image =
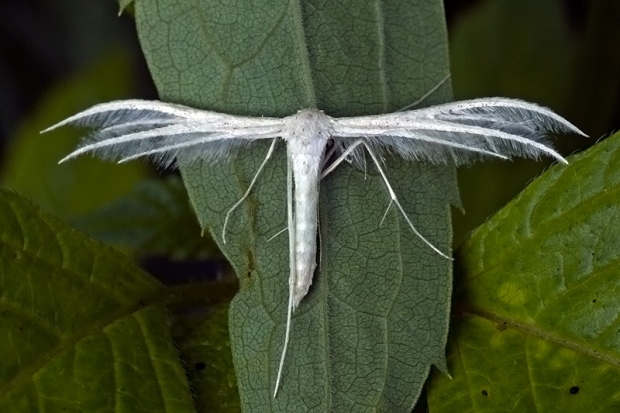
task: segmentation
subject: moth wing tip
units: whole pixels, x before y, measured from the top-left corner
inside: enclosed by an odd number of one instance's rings
[[[57,128],[57,124],[55,125],[53,125],[40,131],[39,134],[43,134],[53,130]]]
[[[62,164],[74,158],[76,156],[72,153],[64,157],[58,161],[58,164]]]

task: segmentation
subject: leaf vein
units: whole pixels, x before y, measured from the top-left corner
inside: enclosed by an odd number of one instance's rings
[[[540,329],[528,324],[517,321],[496,313],[473,306],[463,305],[458,307],[464,313],[468,313],[499,324],[505,324],[507,328],[513,328],[525,334],[544,340],[552,342],[564,347],[588,356],[598,359],[616,367],[620,367],[620,358],[592,349],[586,347],[576,341],[560,337],[556,335]]]

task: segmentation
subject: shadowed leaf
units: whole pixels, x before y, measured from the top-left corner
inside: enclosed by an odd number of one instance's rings
[[[41,130],[74,113],[98,102],[124,98],[128,97],[131,91],[131,72],[126,54],[122,52],[116,52],[99,61],[96,65],[59,85],[48,94],[30,116],[23,121],[6,155],[6,163],[1,173],[2,185],[11,187],[22,195],[33,199],[49,212],[66,220],[91,211],[103,204],[129,192],[135,183],[147,176],[148,170],[144,164],[113,165],[94,158],[87,157],[59,165],[58,161],[73,149],[84,134],[83,130],[66,128],[43,135],[38,134]]]
[[[232,413],[241,411],[235,373],[233,367],[228,328],[228,304],[193,312],[199,316],[183,317],[185,324],[181,323],[173,327],[173,335],[181,356],[187,367],[188,378],[194,392],[196,409],[198,413],[219,412]]]
[[[181,413],[194,411],[187,381],[171,339],[164,308],[156,303],[161,300],[163,287],[116,251],[78,233],[13,192],[2,189],[0,195],[0,292],[0,412],[119,412],[124,411],[175,412]]]
[[[165,180],[148,180],[138,183],[130,194],[105,205],[93,212],[72,221],[75,226],[92,236],[104,242],[126,248],[140,256],[153,255],[164,255],[175,260],[200,259],[220,256],[219,250],[208,237],[202,237],[200,228],[187,198],[187,193],[180,179],[172,176]]]

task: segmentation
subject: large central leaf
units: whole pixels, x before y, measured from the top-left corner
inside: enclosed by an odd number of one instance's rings
[[[247,411],[409,411],[416,400],[432,363],[443,367],[451,288],[451,263],[437,255],[415,237],[394,209],[378,227],[389,200],[387,191],[371,164],[367,173],[344,165],[322,182],[320,208],[320,264],[311,290],[296,312],[281,391],[276,399],[271,398],[284,333],[288,288],[288,243],[286,235],[266,241],[286,226],[286,163],[284,143],[280,145],[247,201],[233,214],[227,245],[220,240],[225,211],[241,197],[265,155],[268,146],[258,143],[242,151],[235,159],[214,165],[198,164],[181,168],[200,223],[211,232],[235,267],[242,287],[230,308],[231,339],[242,403]],[[162,99],[223,112],[255,115],[283,116],[305,107],[319,107],[335,117],[394,111],[413,102],[440,83],[448,73],[447,42],[441,1],[295,1],[163,0],[137,1],[134,8],[142,45]],[[454,169],[406,164],[388,157],[386,173],[418,230],[444,252],[450,249],[449,203],[457,200]],[[450,91],[447,83],[422,104],[426,105],[448,100]]]

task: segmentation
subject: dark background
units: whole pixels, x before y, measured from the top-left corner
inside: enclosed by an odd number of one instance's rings
[[[589,140],[572,137],[559,137],[555,141],[561,153],[566,155],[582,149],[617,130],[620,125],[620,3],[615,0],[448,0],[445,4],[451,44],[452,78],[455,99],[489,96],[518,97],[549,106],[591,135]],[[132,17],[126,14],[118,17],[118,4],[113,0],[0,0],[0,183],[3,167],[11,153],[8,149],[20,136],[20,130],[40,108],[49,92],[105,59],[123,59],[129,63],[131,80],[127,94],[132,97],[153,98],[157,96],[140,50]],[[459,176],[465,214],[455,211],[455,246],[459,245],[468,233],[514,196],[549,164],[518,160],[510,164],[493,162],[462,169]],[[115,82],[113,74],[103,70],[99,82]]]

